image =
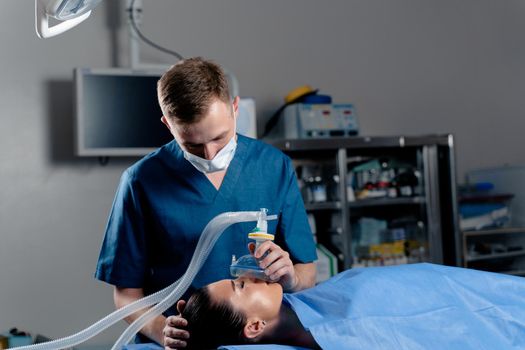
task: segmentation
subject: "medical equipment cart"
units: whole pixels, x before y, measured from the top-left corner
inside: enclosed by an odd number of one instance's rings
[[[325,139],[286,139],[266,141],[280,149],[292,158],[307,211],[318,242],[329,249],[337,256],[340,269],[348,269],[352,267],[402,264],[414,262],[430,262],[457,266],[461,265],[462,243],[458,225],[454,144],[453,135],[422,136],[336,137]]]
[[[506,201],[506,206],[495,213],[490,213],[491,218],[500,218],[500,215],[494,215],[503,210],[508,216],[508,222],[503,222],[498,225],[494,225],[473,230],[463,230],[463,266],[471,268],[520,276],[525,276],[525,189],[523,185],[525,181],[525,167],[521,165],[507,165],[495,167],[472,170],[465,174],[466,183],[470,184],[483,183],[489,184],[493,187],[488,194],[507,194],[513,198]]]

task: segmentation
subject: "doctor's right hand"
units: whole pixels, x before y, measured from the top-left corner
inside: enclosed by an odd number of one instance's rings
[[[177,349],[181,349],[187,346],[186,340],[188,339],[190,335],[188,331],[184,329],[188,324],[187,320],[181,317],[182,312],[186,304],[185,300],[179,300],[176,305],[179,315],[175,316],[170,316],[166,319],[166,323],[163,332],[164,339],[163,337],[164,346],[165,350]]]

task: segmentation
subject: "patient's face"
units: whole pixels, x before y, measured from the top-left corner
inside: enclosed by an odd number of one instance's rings
[[[208,291],[213,301],[218,302],[225,302],[231,305],[235,309],[244,314],[247,318],[254,317],[258,317],[264,320],[268,321],[278,316],[282,300],[283,292],[281,285],[277,283],[272,283],[250,278],[241,277],[234,280],[222,280],[208,285]]]

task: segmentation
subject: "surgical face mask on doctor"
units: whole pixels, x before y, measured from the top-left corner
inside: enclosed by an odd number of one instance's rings
[[[235,99],[231,105],[218,99],[211,103],[205,116],[195,123],[187,125],[178,124],[172,119],[167,118],[164,116],[160,119],[167,126],[181,148],[185,159],[189,161],[196,169],[203,173],[211,173],[224,170],[228,167],[234,156],[237,145],[236,138],[236,125],[237,99]],[[229,135],[232,135],[230,139],[227,139]]]
[[[210,160],[200,157],[191,153],[183,149],[184,158],[190,162],[195,168],[203,173],[211,173],[223,170],[225,170],[229,165],[234,156],[237,144],[235,135],[235,131],[234,134],[228,143]]]

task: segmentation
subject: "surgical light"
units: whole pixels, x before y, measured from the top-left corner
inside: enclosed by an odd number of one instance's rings
[[[35,0],[35,24],[37,35],[41,38],[48,38],[62,33],[77,25],[89,17],[93,8],[96,7],[101,0]],[[53,18],[61,22],[50,27],[49,19]]]

